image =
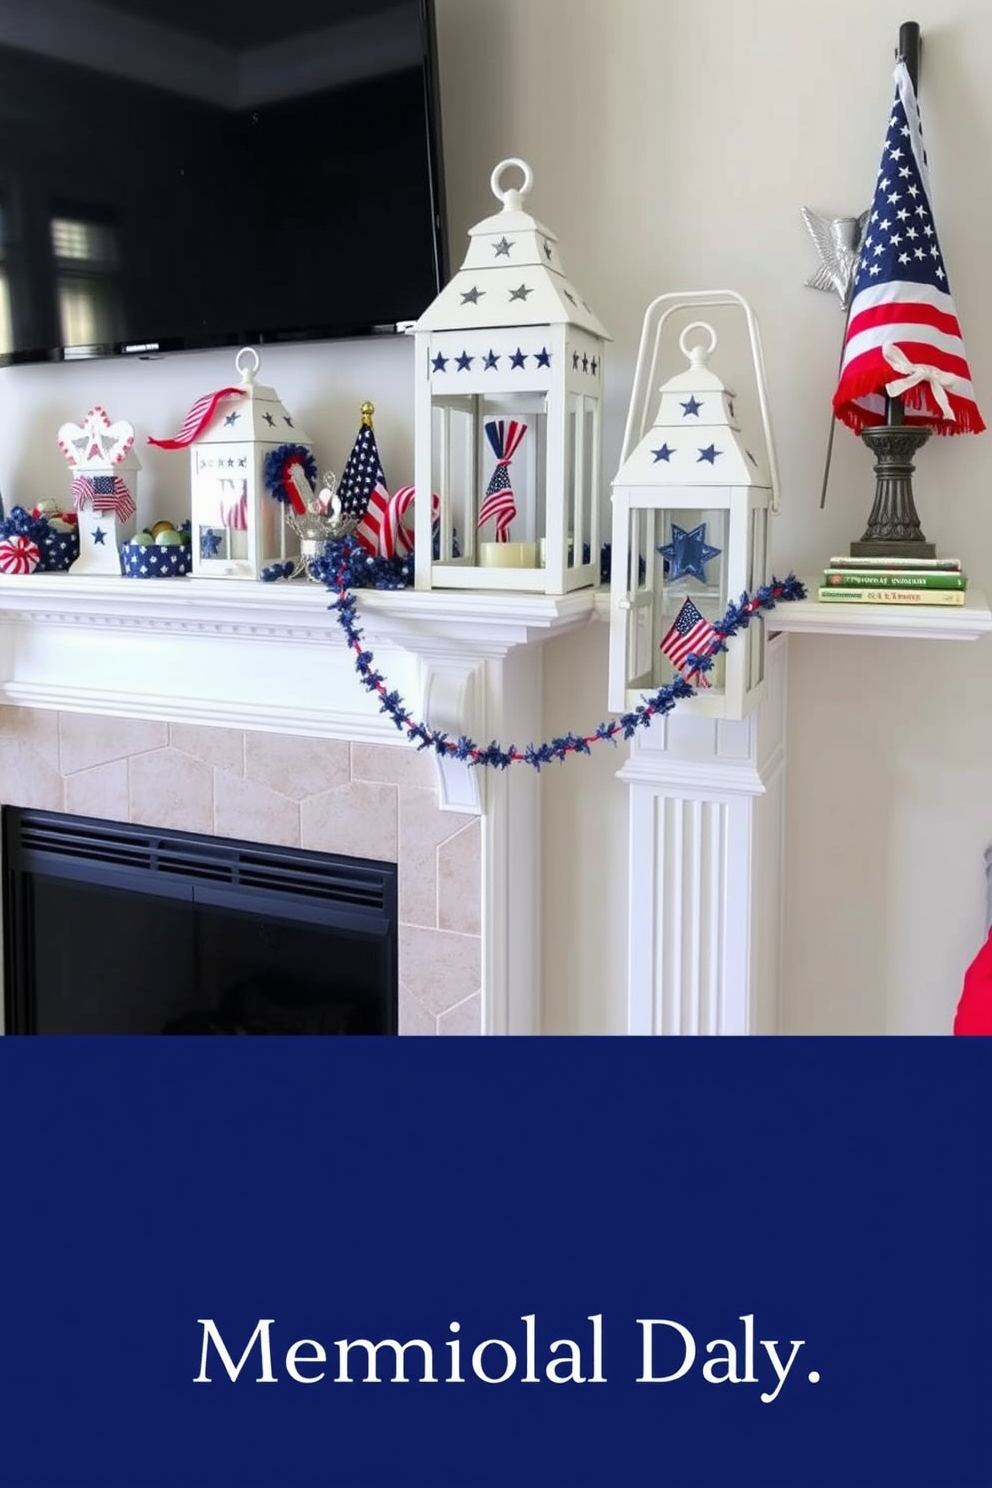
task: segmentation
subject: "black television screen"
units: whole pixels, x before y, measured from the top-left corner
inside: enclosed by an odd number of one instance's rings
[[[430,303],[445,275],[432,0],[118,0],[5,0],[0,10],[0,363],[359,335],[414,319]]]

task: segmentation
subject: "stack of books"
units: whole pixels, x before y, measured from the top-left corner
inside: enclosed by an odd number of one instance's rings
[[[858,558],[832,557],[823,575],[817,597],[824,602],[945,606],[963,606],[968,581],[957,558],[916,559],[896,556]]]

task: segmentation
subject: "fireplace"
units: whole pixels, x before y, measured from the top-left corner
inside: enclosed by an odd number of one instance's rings
[[[398,1030],[397,923],[397,870],[394,864],[8,806],[2,817],[5,1027],[9,1034],[395,1034]]]

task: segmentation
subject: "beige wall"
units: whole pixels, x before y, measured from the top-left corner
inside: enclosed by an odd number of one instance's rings
[[[906,9],[892,0],[834,0],[828,7],[783,0],[437,0],[449,207],[456,263],[466,227],[489,210],[488,174],[499,157],[521,153],[536,170],[535,212],[559,233],[566,268],[613,333],[604,460],[613,473],[643,306],[662,290],[725,286],[744,292],[758,310],[764,337],[785,501],[774,539],[777,566],[808,571],[860,532],[872,494],[868,455],[845,430],[838,435],[832,495],[826,513],[818,511],[820,469],[842,325],[837,302],[802,286],[816,262],[798,213],[803,202],[830,213],[858,212],[870,199],[890,97],[891,50]],[[992,641],[969,646],[806,639],[792,643],[787,1025],[794,1032],[945,1032],[964,968],[982,933],[982,851],[992,832]],[[624,794],[612,776],[621,756],[609,753],[547,772],[547,1027],[562,1031],[617,1030],[624,950]],[[992,10],[981,0],[930,0],[914,13],[925,30],[922,101],[935,189],[935,214],[985,413],[992,418],[992,322],[987,278],[992,257],[992,93]],[[96,401],[158,433],[230,364],[225,354],[209,353],[160,363],[12,369],[1,374],[0,486],[8,500],[66,488],[52,431]],[[342,468],[362,398],[373,396],[387,474],[395,485],[410,474],[412,399],[409,344],[283,348],[266,353],[266,374],[317,440],[322,463]],[[964,555],[974,582],[992,592],[992,445],[987,437],[934,442],[921,458],[917,492],[925,529],[943,550]],[[599,721],[605,710],[605,635],[588,632],[554,643],[547,655],[548,730]],[[184,509],[185,462],[150,460],[141,508],[170,516]]]

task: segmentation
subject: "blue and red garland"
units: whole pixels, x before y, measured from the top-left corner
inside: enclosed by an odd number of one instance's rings
[[[375,667],[373,654],[364,644],[364,634],[359,624],[353,577],[365,567],[365,552],[352,537],[328,543],[323,556],[311,566],[335,597],[333,610],[349,645],[356,655],[355,665],[363,686],[380,697],[380,707],[420,750],[431,749],[441,757],[454,758],[473,766],[490,766],[501,770],[522,762],[539,771],[544,765],[574,754],[590,754],[593,743],[627,741],[656,718],[672,712],[678,701],[695,696],[697,689],[681,676],[645,698],[637,708],[612,721],[600,723],[593,733],[584,735],[570,733],[521,750],[514,746],[504,749],[495,741],[484,747],[464,735],[456,740],[412,717],[399,693],[391,690]],[[778,604],[806,598],[805,587],[793,574],[782,580],[774,578],[751,597],[744,593],[713,626],[718,638],[705,656],[690,654],[683,662],[690,675],[711,670],[717,653],[727,651],[727,642],[748,625],[755,614],[775,608]]]

